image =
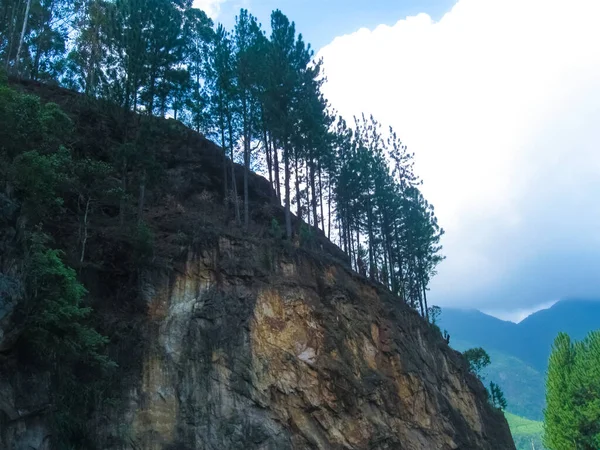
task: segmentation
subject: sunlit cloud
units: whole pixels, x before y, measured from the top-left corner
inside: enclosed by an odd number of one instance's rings
[[[194,0],[193,4],[195,8],[198,8],[204,11],[208,16],[214,20],[218,18],[221,10],[221,6],[226,0]]]
[[[600,296],[600,200],[600,27],[596,24],[600,13],[600,2],[593,0],[461,0],[437,23],[425,14],[402,19],[394,25],[362,30],[338,38],[321,50],[328,79],[324,92],[337,110],[348,117],[363,112],[374,114],[382,122],[393,125],[416,156],[416,169],[424,181],[423,192],[436,207],[440,222],[447,232],[443,243],[447,257],[432,285],[431,300],[441,305],[471,306],[498,311],[525,310],[563,297]]]

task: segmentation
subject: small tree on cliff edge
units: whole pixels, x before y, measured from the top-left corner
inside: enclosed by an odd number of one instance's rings
[[[471,372],[475,374],[478,378],[482,380],[484,378],[481,373],[484,368],[488,366],[491,362],[490,358],[486,351],[480,347],[478,348],[474,348],[467,350],[463,353],[469,364],[469,368]]]
[[[490,382],[490,398],[493,406],[501,410],[506,410],[507,404],[504,394],[499,385],[493,382]]]

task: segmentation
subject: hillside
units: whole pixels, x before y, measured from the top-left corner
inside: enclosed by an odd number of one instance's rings
[[[509,424],[515,443],[517,450],[544,450],[545,448],[542,443],[543,423],[526,419],[523,418],[510,413],[505,413],[505,416]]]
[[[344,253],[319,231],[301,234],[303,222],[293,217],[294,240],[283,240],[275,225],[283,222],[283,211],[268,180],[249,173],[250,224],[241,227],[222,195],[223,158],[221,148],[175,121],[128,115],[118,108],[65,90],[28,82],[15,87],[61,104],[73,123],[73,137],[68,140],[70,154],[57,146],[64,134],[46,126],[50,139],[40,139],[47,153],[31,152],[10,161],[13,167],[35,167],[44,183],[34,184],[36,196],[28,196],[29,171],[13,172],[17,195],[3,194],[1,281],[18,287],[0,291],[0,448],[47,449],[60,439],[65,447],[110,450],[134,448],[154,450],[228,449],[443,449],[514,449],[504,415],[489,405],[483,385],[469,371],[465,360],[414,310],[383,287],[352,270]],[[151,164],[131,167],[125,176],[145,189],[128,190],[146,200],[136,205],[133,195],[114,198],[112,189],[90,209],[78,209],[91,177],[76,182],[73,172],[54,178],[69,163],[75,173],[122,154],[123,119],[130,133],[144,139],[144,154],[153,153]],[[35,228],[28,254],[19,253],[25,213],[38,213],[28,205],[55,207],[55,213],[44,220],[44,236]],[[62,113],[52,105],[42,109],[45,121],[58,119],[70,129]],[[24,130],[24,126],[9,129],[1,124],[1,137]],[[112,172],[100,181],[115,184],[120,174]],[[235,181],[243,184],[243,169],[234,165]],[[37,288],[20,295],[25,280]],[[15,152],[32,142],[15,142]],[[54,202],[36,203],[41,194]],[[49,313],[36,317],[36,306]],[[25,98],[34,112],[36,100]],[[23,278],[33,266],[35,277]],[[85,236],[85,255],[81,250],[81,236]],[[31,310],[30,297],[39,301]],[[156,172],[152,183],[143,184]]]
[[[553,340],[559,332],[565,332],[575,339],[582,339],[588,332],[598,328],[600,321],[600,301],[571,299],[560,301],[548,309],[539,311],[531,315],[518,324],[498,319],[475,310],[461,310],[449,308],[445,308],[441,317],[440,326],[448,330],[454,339],[469,342],[490,350],[494,349],[518,358],[542,373],[545,371]]]
[[[440,328],[448,330],[451,336],[451,346],[461,351],[474,347],[483,347],[490,354],[492,362],[485,372],[489,379],[500,383],[506,394],[509,412],[534,420],[542,420],[545,401],[545,375],[547,363],[553,340],[561,330],[576,339],[581,339],[591,330],[598,329],[600,322],[600,301],[584,300],[565,300],[557,303],[548,309],[536,312],[518,324],[501,320],[475,310],[443,309],[440,321]]]
[[[498,383],[502,388],[508,402],[508,411],[520,416],[539,421],[543,419],[543,410],[545,402],[545,391],[544,374],[536,370],[519,359],[496,350],[488,350],[492,363],[485,369],[482,374],[486,382],[493,381]],[[476,345],[466,341],[451,340],[451,347],[462,352]]]

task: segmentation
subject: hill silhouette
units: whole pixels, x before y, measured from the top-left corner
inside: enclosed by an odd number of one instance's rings
[[[550,308],[536,312],[519,323],[504,321],[476,310],[464,310],[448,308],[443,308],[439,324],[441,329],[447,330],[451,336],[450,345],[460,351],[475,347],[482,347],[491,355],[492,363],[484,372],[487,381],[499,382],[505,392],[510,412],[532,420],[542,420],[545,401],[544,394],[545,376],[548,360],[554,339],[559,332],[565,332],[574,339],[581,340],[591,331],[600,328],[600,300],[571,299],[559,301]]]

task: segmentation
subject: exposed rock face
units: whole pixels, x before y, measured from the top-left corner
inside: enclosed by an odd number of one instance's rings
[[[104,449],[115,448],[110,445],[125,422],[132,448],[154,450],[183,449],[514,449],[505,418],[486,403],[483,385],[468,373],[464,361],[409,308],[391,304],[384,293],[338,266],[318,262],[309,257],[277,255],[252,243],[223,238],[213,247],[190,253],[186,263],[175,275],[153,276],[147,287],[148,319],[154,331],[144,353],[140,383],[130,390],[126,414],[103,431]]]
[[[257,238],[235,238],[224,234],[228,217],[222,217],[222,152],[215,144],[171,121],[164,121],[158,158],[167,172],[162,186],[147,195],[155,198],[145,216],[157,233],[157,243],[165,261],[153,264],[158,268],[140,274],[119,231],[117,217],[106,218],[107,228],[98,228],[87,244],[89,259],[97,264],[80,272],[98,316],[108,318],[108,326],[118,321],[134,339],[111,333],[111,354],[119,363],[118,404],[97,400],[102,409],[89,419],[95,436],[88,450],[253,450],[319,449],[510,450],[515,449],[505,418],[488,404],[482,384],[469,372],[465,362],[418,314],[380,288],[346,269],[341,251],[316,232],[317,254],[262,238],[273,217],[283,223],[283,209],[273,205],[273,189],[264,178],[250,174],[251,212]],[[18,276],[5,268],[13,266],[5,247],[0,249],[0,367],[0,450],[51,450],[49,424],[53,414],[48,375],[20,365],[13,346],[19,327],[14,322],[15,299],[9,294],[18,287]],[[72,113],[79,136],[79,151],[96,155],[110,150],[110,138],[105,131],[119,129],[118,117],[104,114],[94,103],[77,101],[77,94],[33,84],[28,89],[59,103]],[[179,233],[193,240],[210,229],[213,236],[189,248],[176,241]],[[10,242],[9,229],[0,229],[0,242]],[[235,176],[241,180],[242,170],[238,165]],[[72,229],[75,236],[78,224],[74,219]]]

